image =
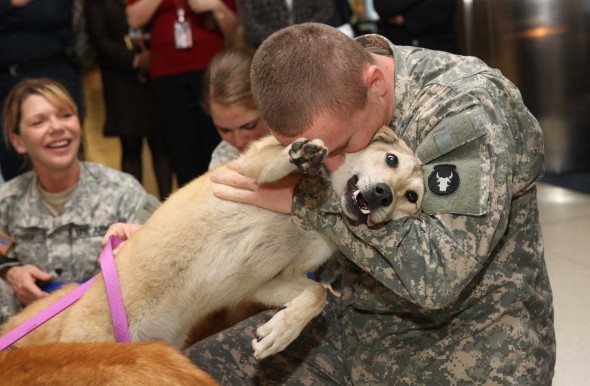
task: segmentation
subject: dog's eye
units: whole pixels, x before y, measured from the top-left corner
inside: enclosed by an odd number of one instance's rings
[[[395,155],[390,153],[386,155],[386,162],[388,166],[395,167],[398,165],[398,157]]]
[[[418,195],[416,192],[412,191],[407,191],[405,194],[406,199],[410,202],[412,203],[416,203],[418,199]]]

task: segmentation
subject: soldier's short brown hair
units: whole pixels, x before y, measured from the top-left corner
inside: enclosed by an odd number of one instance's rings
[[[335,28],[320,23],[302,23],[279,30],[264,41],[255,54],[251,71],[252,92],[263,117],[273,132],[288,137],[297,137],[309,128],[319,113],[330,112],[340,119],[346,119],[355,111],[364,108],[367,102],[368,87],[363,77],[363,70],[376,60],[357,43]]]

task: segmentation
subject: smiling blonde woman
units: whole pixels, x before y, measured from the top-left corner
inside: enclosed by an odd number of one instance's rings
[[[95,163],[80,161],[80,151],[83,134],[75,103],[70,95],[59,83],[45,78],[23,80],[14,86],[6,100],[3,112],[3,133],[17,152],[31,164],[32,170],[0,185],[0,276],[5,280],[0,280],[0,323],[29,303],[46,295],[48,291],[64,282],[86,280],[96,273],[102,235],[113,222],[143,223],[159,205],[158,200],[147,193],[132,176]]]

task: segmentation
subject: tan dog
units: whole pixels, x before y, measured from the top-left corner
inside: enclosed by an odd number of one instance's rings
[[[124,386],[133,385],[148,385],[159,386],[163,385],[210,386],[219,384],[212,377],[192,364],[189,359],[172,347],[162,342],[123,344],[111,342],[101,342],[99,343],[62,343],[22,348],[8,351],[0,352],[0,364],[2,384],[14,386],[49,385],[59,386],[83,385],[87,386],[98,385]]]
[[[192,326],[212,312],[247,298],[266,305],[283,308],[257,330],[253,345],[255,358],[263,358],[282,350],[297,337],[305,325],[323,309],[327,295],[321,284],[305,277],[305,273],[313,270],[326,261],[335,251],[334,245],[317,232],[305,231],[293,224],[289,217],[252,206],[217,199],[213,196],[210,178],[206,173],[172,195],[125,245],[118,254],[116,259],[131,336],[134,342],[163,340],[180,349]],[[387,128],[378,131],[370,145],[363,151],[347,155],[345,165],[332,174],[333,189],[341,196],[343,213],[351,219],[372,225],[419,213],[424,187],[419,162],[408,147]],[[17,347],[54,342],[93,342],[114,340],[104,285],[101,276],[79,301],[17,343]],[[271,136],[254,143],[240,159],[244,173],[262,183],[275,181],[295,171],[317,171],[328,151],[320,140],[298,140],[285,149]],[[7,332],[34,314],[38,304],[34,304],[6,323],[2,332]],[[66,288],[41,300],[47,305],[64,294]]]

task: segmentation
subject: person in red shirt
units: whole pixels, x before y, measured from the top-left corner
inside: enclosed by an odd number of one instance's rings
[[[213,56],[224,49],[226,38],[234,34],[238,27],[237,6],[235,0],[127,0],[126,12],[130,28],[141,28],[148,27],[151,34],[151,58],[150,69],[151,85],[164,120],[168,144],[171,151],[174,169],[179,187],[184,185],[207,170],[212,152],[219,140],[210,117],[200,109],[203,74]]]

